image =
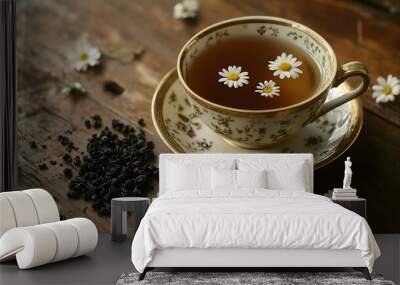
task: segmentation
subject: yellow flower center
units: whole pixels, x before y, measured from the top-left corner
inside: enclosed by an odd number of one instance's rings
[[[89,57],[87,53],[82,53],[80,56],[80,60],[83,61],[87,61]]]
[[[240,80],[239,79],[239,75],[236,73],[229,73],[227,76],[228,79],[234,81]]]
[[[263,91],[264,93],[268,94],[272,92],[272,87],[268,86],[264,88]]]
[[[390,86],[386,85],[385,87],[384,85],[383,92],[385,95],[388,95],[392,93],[392,88]]]
[[[292,67],[289,63],[285,62],[284,62],[279,65],[279,69],[282,71],[289,71],[293,68]]]

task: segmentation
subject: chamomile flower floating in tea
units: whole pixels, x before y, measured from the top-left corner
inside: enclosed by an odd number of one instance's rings
[[[376,101],[378,103],[385,103],[390,101],[394,101],[396,96],[400,94],[400,80],[396,77],[390,74],[389,74],[386,79],[380,75],[377,79],[378,84],[372,87],[374,91],[372,95],[372,96]]]
[[[222,77],[218,80],[218,82],[222,82],[230,88],[232,87],[237,88],[249,83],[249,79],[248,72],[241,72],[242,68],[239,66],[232,65],[234,66],[228,66],[228,68],[227,69],[223,68],[222,71],[217,73]]]
[[[278,86],[276,86],[276,84],[274,81],[270,80],[269,81],[259,82],[256,88],[258,89],[254,91],[257,93],[260,93],[261,96],[273,98],[275,96],[279,96],[280,91],[280,87]]]
[[[280,80],[286,78],[284,77],[296,79],[299,75],[303,73],[301,69],[298,67],[302,65],[302,62],[297,60],[298,59],[291,54],[288,55],[284,52],[273,61],[269,61],[270,63],[268,66],[271,71],[274,71],[273,75],[275,76],[279,76]]]

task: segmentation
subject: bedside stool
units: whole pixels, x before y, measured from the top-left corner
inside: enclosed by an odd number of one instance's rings
[[[340,205],[345,208],[354,212],[366,219],[367,217],[366,211],[367,209],[367,203],[366,199],[362,198],[358,198],[343,200],[335,200],[330,197],[329,198],[335,203]]]
[[[150,202],[150,198],[138,197],[123,197],[119,198],[113,198],[111,201],[111,223],[112,241],[124,241],[127,237],[127,213],[129,212],[134,214],[136,221],[136,227],[133,233],[135,233],[139,225],[141,220],[144,216],[149,206]]]

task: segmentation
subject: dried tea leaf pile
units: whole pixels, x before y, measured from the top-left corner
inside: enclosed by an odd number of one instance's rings
[[[100,132],[92,135],[87,145],[87,154],[83,158],[80,164],[79,174],[71,179],[69,187],[68,197],[75,199],[83,198],[87,201],[91,201],[94,210],[103,215],[110,215],[110,209],[111,199],[116,197],[137,196],[147,196],[147,193],[152,189],[153,179],[158,176],[158,169],[154,164],[155,156],[154,151],[154,145],[151,141],[147,141],[143,129],[144,123],[141,119],[139,123],[140,128],[136,129],[119,121],[114,119],[112,122],[112,130],[107,127],[103,128]],[[65,174],[69,176],[70,172]]]

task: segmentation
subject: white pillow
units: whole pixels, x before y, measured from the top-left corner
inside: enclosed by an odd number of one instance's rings
[[[240,159],[238,162],[238,170],[255,170],[266,169],[266,175],[267,187],[265,188],[276,190],[301,191],[306,191],[310,189],[309,170],[305,161],[286,160],[278,159],[274,160],[250,159]]]
[[[297,191],[301,191],[305,192],[308,187],[307,178],[304,173],[305,173],[305,167],[304,163],[294,168],[291,168],[285,171],[281,171],[276,169],[269,171],[267,175],[268,184],[268,188],[280,190]]]
[[[236,176],[237,188],[267,188],[267,182],[266,171],[265,169],[263,170],[256,170],[252,171],[246,170],[236,170]]]
[[[214,190],[222,189],[229,190],[234,190],[237,188],[236,185],[236,170],[224,169],[220,169],[212,168],[211,173],[211,188]]]
[[[211,161],[208,159],[181,159],[183,160],[169,161],[166,165],[166,191],[168,192],[172,191],[211,190],[211,167],[218,169],[235,169],[236,164],[236,160],[219,160]]]
[[[182,191],[196,189],[211,189],[210,181],[211,181],[210,177],[211,167],[201,166],[187,166],[180,164],[170,163],[169,165],[167,183],[168,183],[167,188],[171,191]]]
[[[211,186],[213,190],[220,190],[218,189],[227,190],[237,190],[243,188],[266,188],[266,170],[256,170],[252,171],[240,170],[218,169],[212,168],[211,176],[212,186]]]

